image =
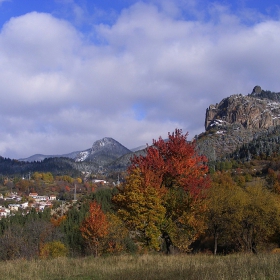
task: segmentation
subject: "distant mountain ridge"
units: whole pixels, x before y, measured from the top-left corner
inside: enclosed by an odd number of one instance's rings
[[[116,165],[120,168],[117,170],[125,170],[130,161],[130,159],[134,154],[133,152],[112,138],[108,137],[105,137],[94,142],[91,148],[86,150],[59,155],[47,155],[37,154],[27,158],[19,160],[6,159],[0,156],[0,174],[4,175],[13,174],[22,174],[35,171],[42,172],[48,171],[57,174],[64,174],[62,173],[73,175],[81,172],[84,173],[107,173],[113,171]],[[121,159],[123,156],[127,156],[125,161]],[[121,164],[115,163],[120,159]]]
[[[50,155],[36,154],[26,158],[19,159],[19,161],[30,162],[37,161],[41,161],[47,158],[60,158],[60,157],[73,159],[76,162],[82,162],[84,161],[89,162],[98,161],[104,164],[101,159],[102,157],[107,165],[108,161],[112,161],[124,155],[125,154],[133,152],[112,138],[108,137],[105,137],[101,139],[94,142],[91,148],[81,151],[72,152],[67,154],[57,155]]]
[[[211,105],[206,109],[205,120],[205,132],[195,137],[196,144],[198,152],[207,156],[210,161],[221,160],[232,157],[237,158],[250,159],[255,150],[257,154],[269,154],[280,151],[280,93],[276,93],[268,91],[264,91],[257,85],[251,94],[246,95],[236,94],[223,99],[221,102],[215,105]],[[52,172],[60,174],[67,171],[67,174],[73,174],[76,172],[85,172],[104,173],[117,172],[126,170],[134,156],[145,155],[147,146],[143,146],[130,150],[112,138],[106,137],[94,142],[91,148],[84,150],[61,155],[55,155],[47,156],[39,154],[18,161],[5,159],[0,157],[0,173],[11,174],[13,171],[19,173],[36,170],[48,170]]]
[[[57,158],[62,157],[67,158],[74,159],[79,155],[80,151],[76,151],[78,152],[72,152],[67,154],[57,155],[51,155],[35,154],[27,158],[24,158],[18,159],[19,161],[30,162],[38,161],[42,161],[47,158]]]

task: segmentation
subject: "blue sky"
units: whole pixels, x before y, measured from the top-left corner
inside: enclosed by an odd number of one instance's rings
[[[280,1],[241,1],[157,0],[136,1],[122,0],[118,1],[60,0],[0,0],[0,90],[1,94],[0,111],[0,155],[12,158],[23,158],[37,153],[48,154],[61,154],[90,148],[93,142],[104,137],[112,137],[127,147],[132,148],[149,143],[160,136],[165,137],[177,127],[189,132],[189,138],[204,131],[205,110],[211,104],[219,102],[227,96],[238,93],[249,94],[255,85],[260,85],[263,89],[280,92],[279,65],[280,49]]]

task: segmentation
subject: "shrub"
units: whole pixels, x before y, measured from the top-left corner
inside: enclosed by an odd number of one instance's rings
[[[67,255],[68,251],[66,247],[62,242],[58,241],[51,241],[53,242],[49,242],[43,245],[40,251],[40,257],[43,258],[51,258],[64,257]]]

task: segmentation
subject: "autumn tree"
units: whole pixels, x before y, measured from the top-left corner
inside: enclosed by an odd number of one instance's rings
[[[32,175],[32,179],[36,181],[38,181],[42,179],[42,174],[38,172],[34,172]]]
[[[141,242],[146,242],[146,246],[158,249],[160,244],[160,235],[166,240],[167,252],[171,244],[184,251],[188,250],[189,245],[196,239],[199,234],[204,228],[204,222],[201,214],[205,209],[202,200],[204,190],[209,187],[207,160],[204,156],[199,156],[196,151],[194,143],[187,142],[187,134],[183,134],[182,130],[176,129],[175,132],[168,134],[168,140],[166,141],[161,138],[153,141],[153,145],[147,148],[145,156],[134,157],[128,170],[128,174],[124,186],[119,189],[119,193],[113,199],[119,208],[118,212],[129,228]]]
[[[258,182],[242,188],[237,183],[233,181],[229,173],[223,173],[219,172],[213,175],[212,182],[212,186],[207,193],[207,218],[208,232],[214,237],[214,254],[217,254],[218,243],[225,248],[229,248],[241,251],[256,252],[258,246],[263,243],[268,241],[270,237],[274,235],[279,227],[279,205],[278,196],[273,193],[264,187]]]
[[[260,243],[265,242],[277,231],[280,225],[280,209],[279,204],[278,197],[259,183],[248,187],[244,191],[244,196],[246,199],[243,209],[242,214],[242,222],[239,227],[236,227],[236,235],[240,244],[241,248],[245,251],[252,252],[256,251],[257,247]]]
[[[66,216],[65,215],[59,216],[53,215],[50,220],[50,221],[54,227],[58,227],[66,220]]]
[[[129,239],[129,233],[127,229],[125,227],[123,222],[118,216],[113,213],[106,213],[106,217],[108,221],[108,233],[106,237],[105,238],[105,252],[110,253],[119,253],[127,250],[126,245],[126,240]]]
[[[207,205],[207,232],[212,236],[214,240],[213,253],[217,254],[218,246],[219,242],[222,246],[228,247],[232,246],[231,241],[235,238],[236,230],[240,225],[242,221],[242,212],[245,202],[244,191],[232,178],[229,173],[217,171],[212,177],[212,186],[207,192],[207,197],[206,201]]]
[[[43,258],[51,258],[64,257],[67,255],[68,251],[66,247],[62,242],[58,241],[53,241],[51,242],[45,243],[42,247],[40,251],[40,257]]]
[[[159,237],[161,234],[161,225],[163,224],[165,215],[165,208],[162,201],[165,189],[157,188],[151,186],[145,183],[145,181],[141,175],[139,167],[134,169],[130,170],[130,174],[127,178],[126,183],[124,188],[120,190],[120,193],[114,197],[114,200],[120,208],[119,207],[118,213],[122,220],[123,220],[133,236],[137,237],[140,246],[143,246],[160,250],[160,242]]]
[[[21,179],[16,183],[16,186],[17,190],[21,193],[26,193],[30,190],[29,189],[32,185],[32,184],[29,180]]]
[[[103,212],[100,205],[95,201],[93,201],[90,205],[90,207],[88,215],[83,222],[80,228],[82,235],[89,247],[90,251],[92,251],[96,257],[97,256],[98,256],[102,250],[104,245],[104,240],[108,233],[108,222],[106,216]]]
[[[48,172],[46,173],[42,173],[42,179],[43,181],[48,183],[52,183],[54,180],[52,173]]]

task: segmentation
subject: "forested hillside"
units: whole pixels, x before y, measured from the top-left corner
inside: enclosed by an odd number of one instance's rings
[[[82,172],[89,172],[96,171],[100,168],[97,164],[93,163],[80,162],[76,162],[72,159],[66,158],[47,158],[42,161],[27,162],[6,158],[0,157],[0,174],[4,176],[17,176],[21,177],[25,175],[30,172],[51,172],[54,176],[59,175],[80,176]]]
[[[272,92],[268,90],[260,90],[256,92],[253,89],[253,92],[249,95],[257,97],[261,99],[268,99],[278,102],[280,102],[280,92]]]

